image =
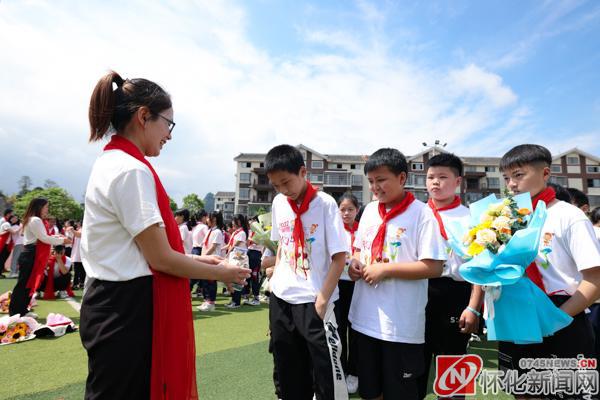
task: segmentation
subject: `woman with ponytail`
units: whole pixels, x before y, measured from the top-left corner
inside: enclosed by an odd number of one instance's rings
[[[114,133],[93,166],[86,191],[84,220],[81,241],[81,258],[90,282],[82,302],[80,326],[82,343],[88,354],[88,372],[85,399],[197,399],[194,337],[190,304],[189,279],[215,279],[227,282],[243,282],[249,274],[242,268],[223,263],[221,257],[211,256],[184,255],[179,229],[169,205],[169,198],[157,174],[146,158],[158,156],[175,126],[170,96],[157,84],[145,79],[123,79],[115,72],[110,72],[98,82],[91,96],[89,114],[91,142],[99,141]]]

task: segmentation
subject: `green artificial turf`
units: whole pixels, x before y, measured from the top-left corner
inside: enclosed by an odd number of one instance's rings
[[[245,306],[232,311],[222,306],[230,299],[219,295],[216,312],[200,314],[195,307],[200,302],[193,299],[193,312],[196,340],[198,387],[201,400],[241,399],[250,400],[266,400],[275,399],[272,381],[272,357],[268,352],[268,305],[262,305],[257,307]],[[38,400],[79,399],[83,397],[87,366],[87,359],[77,332],[55,339],[36,339],[18,344],[0,347],[0,399],[21,400]],[[63,300],[47,301],[41,300],[35,310],[43,323],[48,313],[57,312],[69,316],[75,323],[79,323],[78,312]],[[493,343],[483,342],[472,345],[471,352],[482,355],[486,368],[496,368],[496,349]],[[15,279],[2,279],[0,283],[0,293],[11,290],[15,283]],[[512,396],[503,395],[495,398],[512,400]],[[75,300],[80,301],[81,292],[77,292]],[[429,380],[433,382],[433,367]],[[434,399],[435,395],[431,394],[426,399]],[[360,398],[355,395],[350,398]]]

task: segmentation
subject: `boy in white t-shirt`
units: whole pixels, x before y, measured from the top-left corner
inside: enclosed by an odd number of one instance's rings
[[[334,315],[333,302],[338,298],[337,283],[344,267],[346,254],[349,250],[335,200],[330,195],[316,190],[306,179],[306,169],[302,155],[297,148],[287,145],[273,147],[266,155],[265,166],[270,181],[279,193],[273,200],[271,240],[279,241],[276,263],[271,281],[270,318],[271,341],[275,366],[283,399],[312,399],[314,394],[317,399],[347,399],[348,395],[340,359],[341,347]]]
[[[349,318],[357,335],[359,394],[363,399],[418,399],[417,379],[424,371],[425,309],[427,302],[427,279],[441,276],[446,253],[445,246],[439,231],[439,227],[430,208],[404,189],[408,171],[406,159],[402,153],[395,149],[383,148],[372,154],[364,167],[372,191],[378,200],[368,204],[361,217],[354,244],[356,249],[349,271],[350,277],[356,281]]]
[[[541,344],[521,345],[505,342],[499,342],[499,365],[503,370],[512,369],[525,372],[519,365],[519,360],[523,358],[575,358],[580,354],[587,358],[596,356],[594,349],[594,336],[590,325],[585,316],[585,310],[600,297],[600,243],[595,239],[592,225],[584,213],[575,206],[563,201],[556,200],[554,190],[547,187],[552,159],[551,153],[544,146],[529,144],[515,146],[501,158],[500,167],[504,175],[508,189],[515,193],[531,193],[534,207],[540,201],[544,201],[548,207],[546,220],[543,228],[537,259],[527,270],[527,276],[543,290],[557,306],[574,318],[571,324],[543,340]],[[553,393],[550,398],[563,398],[564,394],[560,395]]]
[[[480,286],[474,286],[465,281],[457,270],[464,261],[446,245],[447,260],[441,277],[428,280],[428,301],[426,309],[425,348],[425,372],[419,379],[419,387],[420,399],[427,395],[429,371],[432,359],[439,355],[459,355],[466,354],[468,341],[471,333],[476,333],[479,326],[480,309],[483,298],[483,293]],[[452,153],[441,153],[430,158],[427,162],[426,173],[426,185],[429,196],[428,205],[432,210],[440,228],[440,233],[445,240],[449,239],[444,225],[452,221],[460,221],[467,226],[470,222],[470,210],[461,204],[461,199],[456,193],[461,186],[463,171],[463,162]]]

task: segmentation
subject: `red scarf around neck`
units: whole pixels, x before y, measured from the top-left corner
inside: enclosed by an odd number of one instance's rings
[[[349,232],[351,236],[351,251],[352,255],[354,253],[354,249],[355,233],[357,231],[359,224],[357,221],[353,221],[352,226],[350,226],[345,223],[344,222],[344,226],[345,230]]]
[[[12,231],[8,230],[6,232],[0,235],[0,254],[4,249],[4,247],[8,244],[11,237],[11,232]],[[10,250],[9,246],[8,249],[9,250]]]
[[[307,180],[306,185],[307,185],[303,200],[299,207],[294,200],[287,198],[289,204],[295,214],[294,227],[292,234],[292,238],[294,245],[294,270],[295,272],[298,265],[298,261],[300,261],[302,266],[304,265],[304,260],[307,259],[307,254],[305,251],[305,244],[304,231],[301,216],[309,209],[309,205],[312,200],[317,194],[317,190]]]
[[[191,299],[188,279],[176,277],[153,269],[153,318],[151,379],[150,386],[151,400],[192,399],[197,399],[195,347],[191,308]],[[121,136],[115,134],[109,143],[105,146],[104,151],[120,150],[140,161],[148,167],[154,178],[159,209],[163,220],[168,241],[172,249],[183,254],[183,244],[177,223],[170,207],[169,198],[159,178],[154,169],[137,147],[133,143]]]
[[[525,272],[529,279],[541,289],[545,294],[546,291],[542,276],[538,266],[534,261],[526,268]],[[534,211],[539,201],[543,201],[547,206],[554,200],[556,199],[556,194],[554,189],[550,187],[546,187],[545,189],[532,198],[532,203]]]
[[[371,248],[371,263],[377,263],[382,261],[382,256],[386,233],[387,223],[392,219],[405,211],[415,199],[414,195],[410,192],[405,192],[405,195],[401,202],[399,203],[386,213],[386,208],[384,203],[379,202],[378,207],[379,215],[383,219],[373,240]]]
[[[235,242],[234,242],[236,235],[240,232],[244,230],[241,228],[239,228],[235,230],[231,236],[228,245],[229,249],[233,249]]]
[[[44,276],[44,272],[51,252],[51,245],[43,242],[38,239],[35,244],[35,256],[31,274],[26,284],[26,288],[29,289],[29,295],[32,296],[41,284]],[[47,234],[52,236],[51,229],[46,221],[43,221]]]
[[[448,205],[443,207],[437,208],[432,198],[429,199],[428,202],[429,207],[431,208],[440,228],[440,233],[442,237],[446,240],[448,240],[447,232],[446,232],[443,221],[441,217],[440,212],[456,208],[461,205],[461,200],[459,196],[455,196],[453,201]]]

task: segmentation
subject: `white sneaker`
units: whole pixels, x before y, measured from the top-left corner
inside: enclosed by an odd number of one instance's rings
[[[67,291],[59,291],[58,295],[59,299],[66,299],[70,298],[66,292]]]
[[[240,305],[238,305],[232,302],[231,302],[227,304],[226,303],[225,307],[231,309],[235,309],[240,308]]]
[[[251,306],[259,306],[261,304],[259,300],[255,299],[253,299],[249,301],[245,304],[247,304]]]
[[[347,388],[349,394],[354,394],[357,392],[358,388],[358,377],[352,375],[348,375],[346,378],[346,382]]]
[[[263,303],[269,304],[269,297],[265,295],[260,295],[259,297],[259,301]]]
[[[214,303],[204,302],[204,303],[198,306],[197,305],[197,310],[205,312],[210,312],[215,310],[215,305]]]
[[[24,317],[28,317],[36,319],[38,318],[38,315],[35,313],[30,311],[29,313],[28,311],[28,313],[24,315]]]

